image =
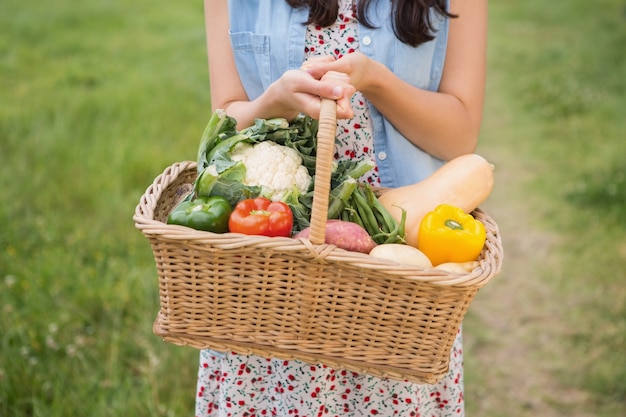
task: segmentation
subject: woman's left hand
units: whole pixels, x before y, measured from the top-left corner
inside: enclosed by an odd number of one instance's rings
[[[345,74],[350,78],[350,82],[355,88],[358,91],[364,92],[367,88],[367,80],[368,68],[372,62],[370,58],[360,52],[355,52],[343,56],[337,60],[331,56],[319,56],[310,58],[302,65],[301,69],[307,72],[315,79],[320,79],[328,73],[337,72]]]

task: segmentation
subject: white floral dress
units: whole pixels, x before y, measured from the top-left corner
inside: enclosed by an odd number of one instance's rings
[[[222,353],[205,350],[201,351],[199,364],[195,412],[197,417],[261,417],[266,416],[289,417],[351,417],[362,416],[441,417],[464,417],[463,373],[461,332],[460,329],[451,353],[450,371],[438,384],[424,385],[378,378],[372,376],[334,369],[322,364],[308,364],[293,360],[267,359],[252,355],[240,355],[232,352]],[[358,50],[358,30],[351,0],[342,0],[337,23],[330,28],[309,27],[307,31],[306,55],[331,53],[337,57]],[[354,119],[338,121],[336,158],[374,158],[368,103],[358,92],[352,99],[355,115]],[[361,179],[378,185],[378,173],[375,168]]]
[[[341,0],[337,22],[333,26],[325,28],[311,25],[307,29],[307,35],[305,47],[305,58],[317,55],[331,55],[337,58],[359,50],[358,29],[354,13],[353,1],[347,0]],[[352,98],[351,102],[355,116],[351,119],[339,119],[336,137],[336,159],[358,159],[367,158],[375,161],[368,105],[361,92],[356,92]],[[377,168],[363,176],[362,180],[375,184],[379,184]]]

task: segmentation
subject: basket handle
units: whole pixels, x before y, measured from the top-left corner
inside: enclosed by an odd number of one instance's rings
[[[316,245],[322,245],[325,241],[325,235],[328,213],[328,208],[332,167],[332,163],[335,149],[335,140],[337,124],[336,113],[336,101],[328,99],[322,99],[319,121],[317,140],[317,146],[314,191],[312,205],[309,240]]]

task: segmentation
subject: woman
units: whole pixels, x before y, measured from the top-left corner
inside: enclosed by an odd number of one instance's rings
[[[239,128],[249,126],[255,118],[283,117],[291,119],[301,112],[318,118],[321,97],[337,100],[337,158],[372,158],[377,166],[362,179],[388,187],[397,187],[422,180],[448,159],[475,151],[481,122],[485,82],[487,0],[361,0],[325,0],[204,0],[212,108],[223,109],[237,120]],[[450,353],[450,373],[436,385],[422,385],[377,378],[294,361],[268,360],[260,357],[201,351],[196,408],[196,416],[242,416],[246,415],[309,416],[321,415],[338,416],[382,415],[387,416],[462,416],[464,412],[461,330]]]

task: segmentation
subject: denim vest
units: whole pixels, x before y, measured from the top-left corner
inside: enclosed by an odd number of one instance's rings
[[[308,8],[293,9],[283,0],[229,0],[230,38],[239,75],[249,99],[255,99],[287,70],[299,68],[304,61],[304,47],[306,28],[304,24],[308,16]],[[391,24],[391,1],[375,1],[370,8],[369,17],[374,29],[359,25],[360,51],[371,58],[384,64],[403,80],[422,89],[437,91],[440,83],[446,52],[448,33],[448,19],[433,15],[433,21],[437,30],[434,40],[414,48],[403,43],[395,37]],[[386,187],[396,187],[421,181],[442,165],[443,161],[433,157],[411,143],[392,126],[375,107],[370,104],[376,160],[382,185]]]

